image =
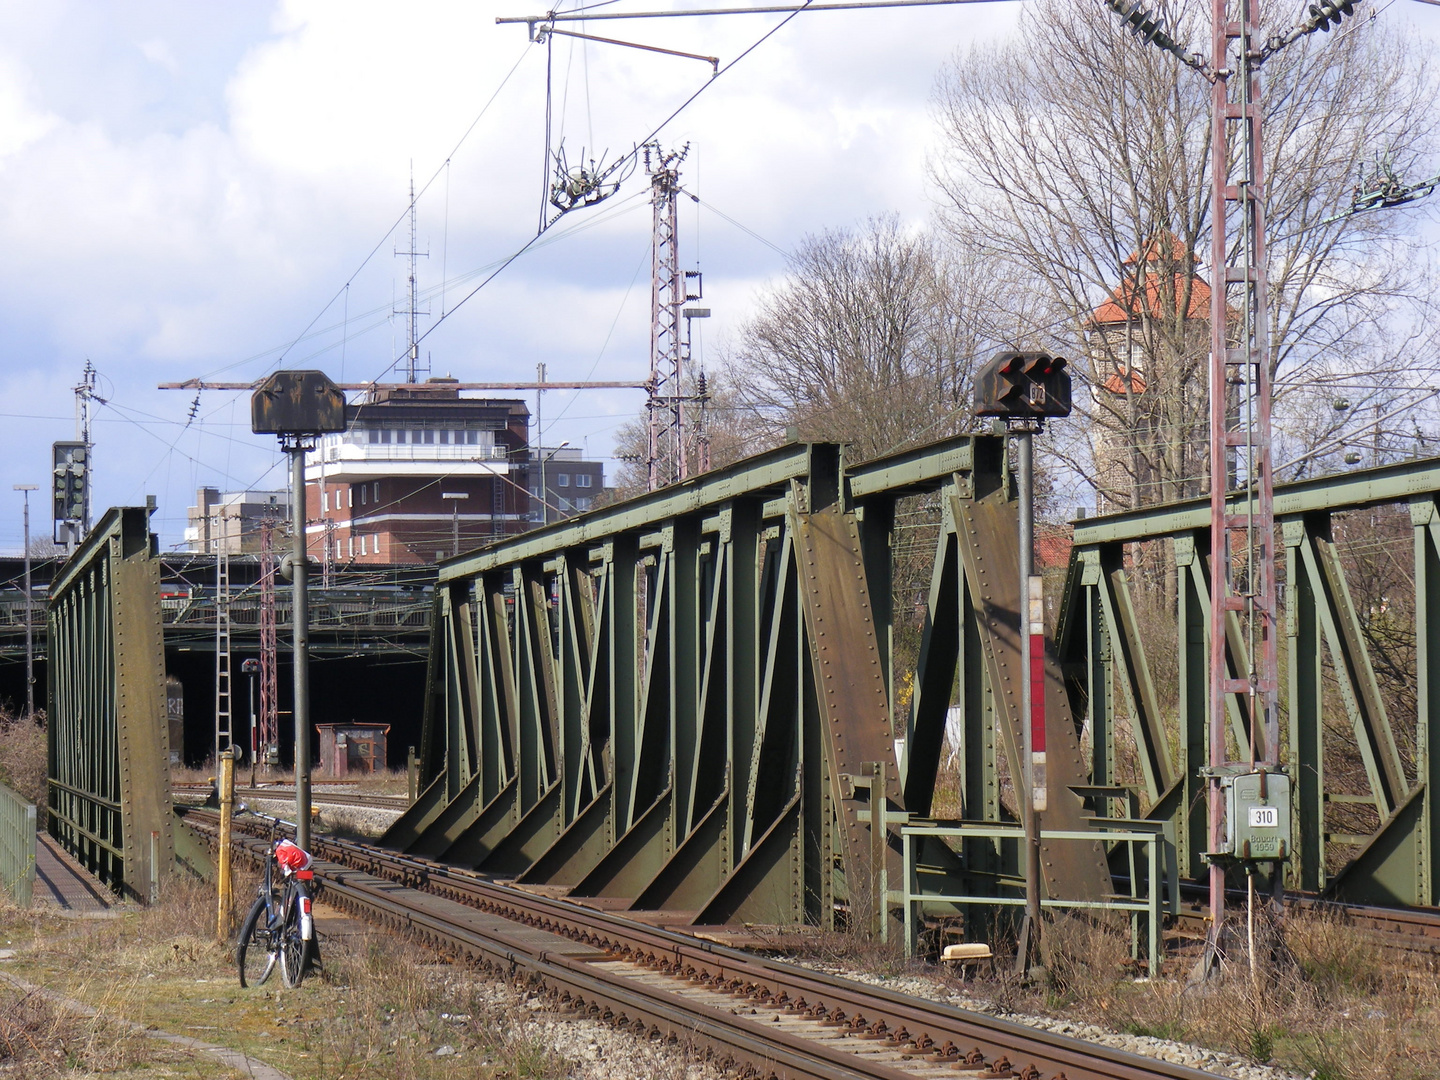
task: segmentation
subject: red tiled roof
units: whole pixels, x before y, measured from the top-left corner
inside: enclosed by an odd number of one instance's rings
[[[1183,274],[1175,274],[1173,296],[1162,299],[1159,275],[1154,273],[1145,274],[1143,302],[1135,282],[1129,281],[1112,292],[1111,296],[1094,311],[1090,320],[1096,325],[1122,324],[1137,318],[1146,310],[1152,317],[1161,318],[1174,313],[1163,310],[1165,303],[1177,304],[1184,293],[1186,282]],[[1197,276],[1192,276],[1189,283],[1190,297],[1187,319],[1199,319],[1208,318],[1211,293],[1209,285]]]
[[[1157,270],[1147,270],[1143,277],[1143,298],[1141,285],[1131,273],[1094,312],[1091,319],[1093,325],[1122,324],[1140,317],[1143,311],[1158,319],[1174,313],[1162,310],[1162,273]],[[1168,231],[1161,231],[1143,244],[1143,261],[1147,263],[1167,262],[1172,266],[1194,265],[1195,261],[1185,244]],[[1198,319],[1208,317],[1211,292],[1209,285],[1193,272],[1189,278],[1190,298],[1187,319]],[[1187,277],[1182,273],[1175,273],[1171,303],[1178,303],[1185,290]],[[1129,253],[1123,261],[1124,266],[1134,266],[1142,261],[1142,250]]]
[[[1122,371],[1113,373],[1106,377],[1101,384],[1103,389],[1113,394],[1122,395],[1128,393],[1134,395],[1144,394],[1146,387],[1146,382],[1141,372],[1132,369],[1127,372]]]

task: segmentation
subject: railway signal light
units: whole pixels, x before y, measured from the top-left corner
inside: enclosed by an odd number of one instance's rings
[[[975,381],[975,415],[1019,419],[1031,419],[1069,416],[1072,407],[1071,382],[1065,358],[1042,352],[1021,352],[1003,351],[994,355],[977,373]]]
[[[88,485],[88,457],[85,443],[78,441],[63,441],[52,444],[53,480],[53,517],[56,522],[78,522],[84,519]]]

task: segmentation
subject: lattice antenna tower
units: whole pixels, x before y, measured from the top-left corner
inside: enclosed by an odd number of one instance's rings
[[[406,358],[406,382],[413,383],[421,381],[422,375],[428,377],[430,371],[429,356],[422,362],[419,351],[418,319],[422,315],[429,316],[429,310],[419,310],[418,292],[417,258],[429,256],[429,252],[418,252],[416,213],[416,201],[412,160],[409,190],[409,245],[406,251],[396,250],[395,255],[408,257],[408,307],[393,314],[405,315],[408,339]]]
[[[645,169],[651,180],[653,221],[652,230],[652,283],[650,373],[647,385],[648,446],[647,455],[647,488],[651,490],[688,478],[684,373],[685,348],[681,330],[681,307],[688,299],[700,299],[699,293],[689,294],[688,283],[700,275],[680,269],[678,247],[678,197],[680,193],[680,166],[689,150],[688,144],[677,151],[663,151],[657,143],[643,147]]]
[[[1231,763],[1226,741],[1226,700],[1232,693],[1243,704],[1249,720],[1249,766],[1278,764],[1278,679],[1269,324],[1264,205],[1266,176],[1262,151],[1261,77],[1255,49],[1262,42],[1258,0],[1212,0],[1212,143],[1211,360],[1210,364],[1211,588],[1209,714],[1210,730],[1210,850],[1223,850],[1225,824],[1220,775]],[[1247,656],[1237,657],[1235,678],[1226,663],[1227,626],[1238,616]],[[1211,908],[1217,929],[1224,909],[1224,866],[1212,863]]]

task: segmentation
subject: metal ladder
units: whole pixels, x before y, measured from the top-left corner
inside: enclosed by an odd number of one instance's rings
[[[223,537],[217,541],[216,562],[216,654],[215,759],[218,766],[220,752],[228,750],[232,744],[231,649],[229,554]]]

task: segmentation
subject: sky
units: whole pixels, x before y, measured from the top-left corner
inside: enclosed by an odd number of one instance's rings
[[[551,380],[643,381],[648,371],[650,206],[642,169],[603,205],[571,214],[472,296],[485,276],[534,236],[540,213],[548,70],[552,139],[575,158],[624,155],[698,93],[655,137],[667,148],[689,147],[681,180],[702,202],[681,205],[680,262],[703,271],[709,319],[696,339],[699,358],[718,355],[804,235],[890,213],[918,226],[935,210],[924,164],[936,147],[929,100],[938,70],[955,52],[1012,34],[1020,4],[1001,2],[880,11],[805,12],[783,25],[779,15],[584,23],[585,32],[719,57],[719,78],[706,62],[557,37],[548,46],[529,43],[524,25],[496,25],[496,15],[539,14],[546,0],[287,0],[228,3],[187,0],[0,0],[0,508],[0,549],[21,549],[19,482],[42,484],[32,505],[33,533],[48,531],[49,443],[75,437],[74,387],[88,358],[99,372],[94,507],[140,504],[154,494],[162,547],[177,548],[197,487],[274,488],[285,482],[274,438],[249,433],[249,393],[160,391],[158,383],[193,378],[249,382],[278,367],[320,367],[339,382],[393,377],[405,344],[405,306],[408,187],[414,172],[424,354],[433,373],[473,381],[530,381],[542,361]],[[617,428],[641,411],[641,391],[547,392],[542,440],[609,457]],[[1400,0],[1383,12],[1440,41],[1440,10]],[[601,11],[719,7],[700,0],[615,0]]]

